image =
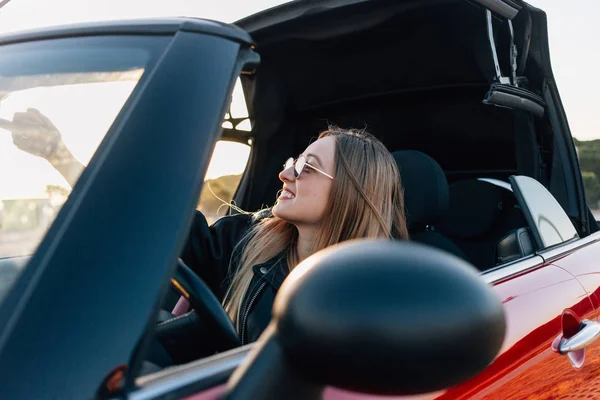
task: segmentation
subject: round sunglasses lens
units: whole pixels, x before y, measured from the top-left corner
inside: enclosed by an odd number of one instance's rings
[[[294,169],[295,177],[298,178],[301,174],[304,168],[306,163],[306,159],[303,157],[299,157],[296,161],[295,167]]]
[[[293,166],[294,160],[291,156],[285,163],[284,166],[284,170],[286,170]]]

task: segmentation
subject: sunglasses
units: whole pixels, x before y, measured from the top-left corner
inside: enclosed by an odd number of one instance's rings
[[[289,158],[284,165],[284,171],[293,166],[294,168],[294,176],[296,179],[300,177],[306,167],[310,168],[333,180],[334,178],[330,175],[310,164],[309,164],[304,156],[299,156],[296,160],[292,157]]]

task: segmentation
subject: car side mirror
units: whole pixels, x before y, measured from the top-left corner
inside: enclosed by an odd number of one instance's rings
[[[432,392],[453,386],[471,378],[488,366],[499,352],[505,336],[505,320],[502,304],[490,287],[481,279],[475,267],[448,253],[416,243],[381,240],[357,240],[336,245],[315,254],[298,265],[285,281],[276,298],[273,310],[273,319],[244,364],[235,371],[230,380],[226,399],[287,398],[320,399],[326,386],[334,386],[342,389],[373,394],[405,395]]]

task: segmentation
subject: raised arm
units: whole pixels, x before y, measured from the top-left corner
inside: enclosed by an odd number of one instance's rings
[[[12,134],[13,143],[21,150],[31,154],[46,159],[64,177],[71,187],[73,187],[84,167],[73,155],[66,146],[59,131],[49,119],[36,109],[30,108],[25,112],[19,112],[14,114],[12,121],[0,119],[0,128],[10,131]]]

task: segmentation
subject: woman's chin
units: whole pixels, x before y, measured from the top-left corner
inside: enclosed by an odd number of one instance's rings
[[[274,206],[272,209],[272,214],[276,217],[284,220],[288,220],[289,219],[285,217],[289,215],[289,206],[283,201],[278,201]]]

